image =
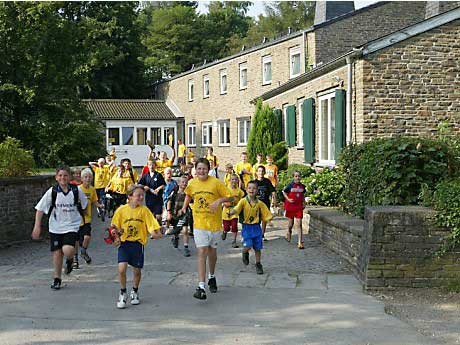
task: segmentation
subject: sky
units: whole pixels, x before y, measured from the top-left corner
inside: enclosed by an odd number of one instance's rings
[[[264,13],[264,2],[266,1],[253,1],[252,0],[253,4],[249,9],[248,15],[253,16],[251,17],[257,18],[258,15]],[[358,9],[369,5],[377,2],[379,1],[371,0],[360,0],[358,1],[354,1],[355,5],[355,9]],[[198,1],[198,11],[201,13],[206,13],[207,11],[207,4],[211,1]]]

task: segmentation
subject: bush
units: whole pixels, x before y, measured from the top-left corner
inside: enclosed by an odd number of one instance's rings
[[[339,167],[334,169],[325,168],[309,176],[306,180],[307,195],[311,204],[325,206],[337,206],[343,190],[346,178],[342,169]]]
[[[395,137],[375,139],[367,143],[356,145],[351,145],[343,149],[340,159],[341,164],[347,177],[340,206],[346,212],[363,217],[365,206],[406,205],[417,204],[423,183],[427,189],[433,189],[436,184],[448,175],[449,150],[446,144],[438,140],[410,137]]]
[[[6,177],[27,176],[32,174],[34,166],[34,160],[31,153],[21,147],[21,142],[17,139],[11,137],[7,137],[0,145],[0,177]]]
[[[288,155],[288,151],[286,145],[284,141],[283,141],[273,145],[268,152],[273,158],[274,164],[277,165],[278,169],[281,170],[285,170],[287,167]]]

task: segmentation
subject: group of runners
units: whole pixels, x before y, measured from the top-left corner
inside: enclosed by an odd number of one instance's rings
[[[190,257],[189,238],[193,235],[197,253],[198,286],[192,296],[201,300],[206,299],[206,267],[209,266],[207,285],[211,293],[217,292],[217,283],[215,275],[218,243],[232,233],[231,247],[237,248],[238,222],[242,223],[242,263],[249,266],[249,254],[252,249],[255,254],[255,268],[257,274],[264,274],[261,256],[267,223],[273,218],[272,212],[277,204],[275,189],[278,183],[278,168],[273,163],[273,157],[267,154],[265,164],[262,155],[258,155],[256,164],[250,165],[246,152],[241,153],[241,161],[235,164],[228,163],[225,167],[225,173],[221,180],[218,173],[219,161],[209,147],[206,156],[197,159],[191,150],[187,151],[179,139],[178,144],[179,160],[183,175],[173,180],[171,167],[175,158],[175,149],[170,159],[165,152],[155,154],[155,147],[149,143],[150,149],[146,165],[139,177],[128,158],[122,159],[120,166],[115,164],[116,157],[114,151],[105,158],[101,158],[96,162],[89,162],[90,167],[74,173],[73,178],[67,165],[56,168],[56,185],[48,189],[36,206],[36,215],[32,238],[39,239],[41,235],[41,223],[44,213],[49,215],[50,248],[53,255],[53,281],[50,288],[57,290],[62,286],[61,273],[65,256],[64,274],[70,274],[72,270],[78,268],[78,247],[81,255],[88,265],[92,260],[88,252],[91,235],[91,206],[95,205],[99,213],[104,210],[104,197],[109,192],[119,206],[110,221],[113,242],[118,249],[118,268],[120,291],[117,302],[117,308],[125,308],[128,300],[126,276],[128,264],[133,270],[133,281],[130,297],[131,305],[139,304],[139,286],[144,260],[144,248],[149,238],[159,239],[165,235],[171,235],[173,247],[178,248],[180,232],[183,234],[183,255]],[[292,181],[283,189],[285,216],[290,220],[285,239],[290,242],[294,223],[298,230],[298,248],[303,250],[302,237],[302,218],[304,206],[305,186],[300,182],[301,174],[295,170]],[[91,183],[94,175],[94,188]]]

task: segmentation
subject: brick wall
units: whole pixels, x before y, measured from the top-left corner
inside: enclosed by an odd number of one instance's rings
[[[15,242],[30,240],[30,236],[33,228],[35,217],[35,206],[45,192],[54,182],[54,176],[32,176],[34,177],[14,178],[4,178],[0,179],[0,222],[2,225],[0,229],[0,248]]]

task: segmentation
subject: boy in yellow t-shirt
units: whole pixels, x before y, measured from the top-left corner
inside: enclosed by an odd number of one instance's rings
[[[205,285],[206,271],[206,262],[208,259],[209,265],[209,278],[208,283],[211,294],[217,292],[217,286],[216,279],[214,275],[217,258],[217,245],[219,241],[222,228],[222,203],[233,200],[230,196],[230,192],[223,182],[216,178],[208,175],[210,167],[209,161],[205,158],[199,158],[195,166],[196,172],[196,178],[191,180],[185,190],[186,197],[182,209],[182,213],[185,213],[192,197],[194,201],[193,211],[194,233],[194,238],[197,249],[197,254],[199,285],[193,296],[198,299],[202,300],[206,299]]]
[[[247,196],[239,201],[236,207],[228,212],[228,216],[229,216],[243,212],[243,226],[242,231],[243,243],[242,260],[245,265],[249,265],[249,251],[252,247],[255,251],[256,269],[257,274],[263,274],[263,267],[261,263],[261,250],[263,247],[263,237],[260,222],[263,221],[267,222],[273,217],[265,203],[257,199],[257,183],[253,181],[249,181],[247,188]]]
[[[235,166],[235,172],[240,178],[241,179],[240,186],[241,189],[246,190],[247,185],[252,178],[252,168],[251,164],[247,161],[247,153],[242,151],[241,156],[241,162],[237,163]]]
[[[231,178],[234,173],[233,166],[231,163],[227,163],[225,167],[226,167],[226,172],[224,176],[224,183],[228,189],[231,185]]]
[[[178,163],[180,166],[182,172],[185,172],[185,167],[186,163],[185,159],[186,147],[183,143],[181,139],[178,139],[178,150],[177,154],[178,158]]]
[[[144,247],[148,238],[149,232],[155,240],[162,237],[160,230],[160,226],[148,208],[142,205],[144,197],[144,191],[143,186],[134,184],[129,186],[127,192],[129,201],[127,205],[122,206],[116,211],[112,220],[112,225],[119,234],[114,244],[118,247],[118,266],[119,280],[121,288],[119,298],[117,302],[117,308],[121,309],[126,307],[127,298],[126,279],[126,273],[128,264],[132,266],[133,270],[133,287],[130,294],[131,304],[136,305],[140,303],[138,293],[139,284],[141,279],[141,270],[144,264]]]
[[[256,162],[252,167],[252,177],[253,179],[257,179],[257,169],[260,165],[264,165],[263,162],[263,157],[261,153],[258,153],[256,156]]]
[[[115,208],[121,205],[126,204],[127,194],[127,189],[130,184],[127,178],[123,177],[125,170],[123,165],[119,165],[116,175],[113,176],[105,189],[106,192],[110,192],[113,199],[115,203]],[[108,208],[105,212],[111,212]]]
[[[241,199],[244,195],[244,193],[239,187],[239,178],[237,174],[232,174],[230,181],[230,186],[229,188],[230,192],[230,196],[233,197],[233,201],[224,203],[223,213],[222,217],[223,221],[223,225],[222,240],[225,240],[230,230],[233,234],[232,248],[238,248],[236,241],[238,229],[238,216],[236,215],[228,216],[227,212],[228,213],[232,207],[234,207]]]
[[[164,176],[164,172],[165,168],[170,167],[172,167],[176,156],[175,150],[172,146],[172,155],[171,159],[168,159],[167,154],[165,151],[161,151],[159,155],[159,158],[156,163],[156,171],[160,173]]]

